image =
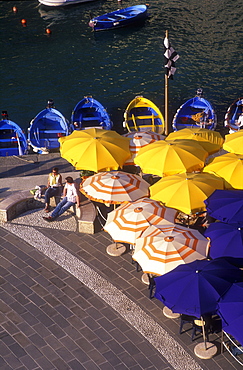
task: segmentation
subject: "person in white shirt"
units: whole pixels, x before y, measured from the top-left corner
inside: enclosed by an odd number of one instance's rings
[[[64,197],[62,201],[58,204],[49,217],[43,217],[44,220],[50,222],[56,219],[68,209],[76,203],[78,208],[79,206],[80,208],[80,201],[78,193],[76,186],[72,177],[68,176],[65,180],[66,180],[66,183],[64,187],[63,195]]]

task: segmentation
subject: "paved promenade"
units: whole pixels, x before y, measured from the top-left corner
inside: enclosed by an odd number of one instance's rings
[[[186,370],[233,370],[242,368],[228,353],[220,354],[220,333],[210,334],[209,340],[218,346],[218,352],[214,359],[203,361],[196,357],[193,351],[196,344],[203,342],[200,333],[192,343],[190,330],[179,335],[179,319],[168,319],[162,314],[163,305],[156,299],[149,299],[147,286],[141,281],[142,272],[136,272],[136,268],[131,262],[131,254],[129,250],[120,257],[109,256],[106,252],[106,247],[113,242],[109,235],[101,230],[93,235],[77,233],[77,219],[70,213],[65,213],[58,220],[51,223],[45,223],[41,217],[45,214],[42,208],[30,211],[7,223],[0,224],[1,271],[0,284],[0,369],[8,370],[41,369],[45,370],[62,369],[98,369],[167,370],[171,369]],[[79,173],[56,156],[47,156],[39,161],[33,172],[33,163],[24,163],[22,172],[13,159],[12,164],[0,160],[0,199],[16,191],[30,189],[35,185],[42,185],[51,167],[58,166],[63,175],[72,173],[74,178]]]

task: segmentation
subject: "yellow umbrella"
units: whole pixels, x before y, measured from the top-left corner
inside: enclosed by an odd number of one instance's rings
[[[187,140],[179,140],[175,142],[161,140],[150,144],[140,150],[134,160],[135,164],[139,165],[143,172],[160,176],[167,176],[179,173],[197,171],[202,169],[206,158],[208,154],[202,147],[202,146],[195,141]]]
[[[144,273],[149,273],[159,275],[164,274],[172,270],[179,265],[191,262],[197,259],[204,259],[207,257],[209,242],[199,231],[172,224],[167,226],[154,227],[153,225],[148,227],[136,241],[134,253],[132,258],[139,263]]]
[[[234,133],[226,135],[225,137],[225,141],[223,145],[223,149],[229,152],[239,154],[243,154],[243,130],[241,130]]]
[[[149,131],[141,131],[139,132],[135,131],[124,134],[123,136],[130,138],[130,144],[129,146],[132,157],[125,162],[125,165],[133,165],[134,163],[134,159],[141,148],[142,148],[153,142],[160,140],[164,140],[165,138],[166,137],[158,133],[151,131],[147,130]]]
[[[198,173],[194,174],[190,173],[183,173],[176,175],[165,177],[160,180],[149,188],[151,198],[160,201],[168,207],[174,208],[186,214],[193,214],[207,209],[203,201],[217,189],[224,189],[224,180],[221,178],[215,175],[207,173]]]
[[[94,128],[78,131],[75,130],[71,135],[59,138],[61,156],[71,163],[77,170],[89,170],[95,172],[109,170],[116,170],[123,165],[126,160],[131,156],[129,149],[129,145],[130,139],[124,137],[113,131]]]
[[[243,155],[231,153],[228,153],[215,158],[203,169],[203,172],[213,173],[225,179],[225,187],[228,188],[243,189]]]
[[[224,142],[224,140],[222,136],[221,136],[219,132],[217,132],[203,128],[184,128],[184,129],[170,133],[165,140],[170,140],[185,139],[194,140],[198,142],[209,154],[211,154],[215,153],[220,150]]]

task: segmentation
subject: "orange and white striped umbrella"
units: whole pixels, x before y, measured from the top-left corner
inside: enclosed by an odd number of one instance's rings
[[[201,234],[196,230],[177,225],[170,226],[158,227],[151,226],[145,230],[141,237],[137,239],[135,246],[135,251],[132,258],[139,263],[144,273],[149,273],[157,275],[162,275],[172,270],[180,264],[183,264],[191,262],[197,259],[205,259],[207,255],[209,246],[209,241]]]
[[[99,202],[113,204],[119,204],[123,202],[132,201],[136,200],[149,195],[149,183],[148,183],[138,175],[128,173],[120,171],[112,171],[108,172],[102,172],[89,177],[83,181],[80,187],[80,191],[88,197],[88,198]]]
[[[121,135],[130,138],[130,143],[129,148],[132,155],[132,157],[127,160],[124,164],[125,165],[133,165],[134,163],[134,159],[141,148],[142,148],[149,144],[159,140],[164,140],[166,136],[159,134],[152,131],[142,131],[138,132],[134,131],[136,132],[131,132]]]
[[[174,222],[177,212],[175,209],[164,207],[161,203],[148,198],[143,198],[133,202],[129,202],[120,206],[116,209],[109,213],[104,229],[109,233],[115,242],[122,242],[131,244],[135,244],[136,240],[146,228],[153,224],[156,225],[169,225]]]

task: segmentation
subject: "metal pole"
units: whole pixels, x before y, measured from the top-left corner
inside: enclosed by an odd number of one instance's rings
[[[224,345],[223,346],[224,338],[224,333],[222,329],[221,334],[221,355],[223,353],[223,349]]]
[[[203,318],[204,317],[201,317],[202,325],[203,339],[204,340],[205,350],[207,350],[206,338],[205,327],[205,322]]]
[[[169,97],[168,90],[168,77],[166,73],[165,75],[165,135],[167,136],[169,134],[168,121],[168,95]],[[166,30],[166,34],[165,36],[168,40],[168,30]]]

